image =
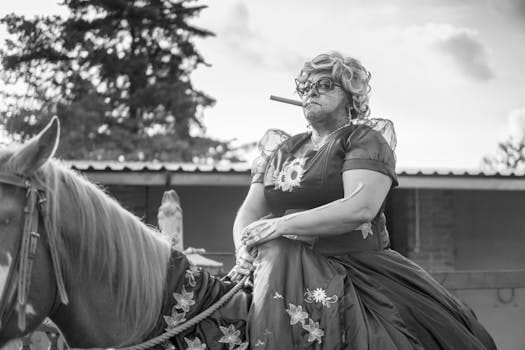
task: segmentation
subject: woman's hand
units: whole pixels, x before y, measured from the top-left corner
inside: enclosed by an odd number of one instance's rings
[[[240,246],[236,253],[236,264],[233,269],[229,272],[229,276],[232,281],[237,282],[245,276],[250,274],[254,269],[253,262],[255,258],[256,252],[255,250],[250,251],[244,244]]]
[[[282,234],[280,230],[282,223],[282,218],[273,218],[269,219],[264,219],[256,221],[245,227],[243,231],[242,238],[242,243],[249,248],[254,247],[263,243],[277,238],[281,236]]]

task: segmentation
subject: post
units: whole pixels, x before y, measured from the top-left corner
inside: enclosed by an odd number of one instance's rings
[[[173,247],[180,251],[183,251],[183,231],[182,210],[179,197],[173,189],[164,192],[161,205],[158,211],[158,224],[160,231],[170,237]]]

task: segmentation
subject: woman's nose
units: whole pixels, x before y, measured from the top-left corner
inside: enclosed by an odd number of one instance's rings
[[[307,99],[311,96],[318,96],[318,93],[315,87],[313,85],[307,93],[305,97]]]

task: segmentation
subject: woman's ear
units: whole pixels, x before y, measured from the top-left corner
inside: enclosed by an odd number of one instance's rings
[[[33,174],[51,158],[54,154],[58,145],[60,130],[60,124],[58,118],[55,116],[41,132],[26,143],[12,155],[9,161],[13,166],[17,174],[28,177]]]

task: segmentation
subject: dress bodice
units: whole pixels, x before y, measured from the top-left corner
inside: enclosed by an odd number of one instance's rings
[[[395,156],[389,144],[381,134],[369,126],[351,124],[330,135],[326,143],[317,151],[308,151],[303,155],[297,156],[297,151],[310,139],[310,133],[304,133],[293,136],[284,141],[260,163],[258,168],[254,168],[252,182],[259,182],[264,184],[266,201],[272,213],[276,216],[280,216],[291,210],[305,210],[317,207],[344,197],[342,177],[342,171],[356,169],[367,169],[380,172],[392,178],[392,187],[397,186],[397,177],[395,171]],[[383,203],[380,210],[369,226],[374,234],[381,238],[382,246],[388,246],[388,235]]]

